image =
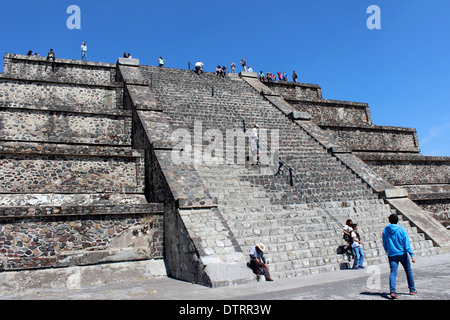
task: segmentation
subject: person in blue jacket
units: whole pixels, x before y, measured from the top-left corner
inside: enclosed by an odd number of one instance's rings
[[[389,217],[390,224],[383,229],[383,237],[382,235],[383,246],[388,255],[390,270],[390,276],[389,280],[390,288],[390,295],[392,299],[397,299],[396,288],[396,281],[399,262],[401,263],[406,273],[409,290],[411,295],[418,293],[415,288],[413,273],[408,255],[411,257],[411,260],[414,264],[416,260],[410,244],[409,237],[406,231],[402,226],[398,225],[398,216],[392,213]]]

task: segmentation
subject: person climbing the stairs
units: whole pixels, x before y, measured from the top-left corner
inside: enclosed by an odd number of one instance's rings
[[[259,158],[260,154],[259,149],[259,129],[258,125],[255,125],[251,133],[251,142],[252,161],[252,165],[256,165],[259,164]]]

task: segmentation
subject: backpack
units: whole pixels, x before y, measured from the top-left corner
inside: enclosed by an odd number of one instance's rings
[[[345,233],[344,232],[343,238],[346,242],[350,243],[351,240],[353,243],[353,240],[350,235],[349,235]]]

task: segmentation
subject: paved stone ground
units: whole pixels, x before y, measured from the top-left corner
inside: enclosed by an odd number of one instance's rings
[[[272,282],[261,281],[243,285],[218,288],[210,288],[168,278],[158,278],[149,280],[107,284],[73,290],[48,290],[24,292],[0,296],[0,300],[170,300],[174,301],[193,300],[209,301],[228,300],[247,300],[258,301],[279,300],[388,300],[389,286],[388,288],[389,268],[388,264],[382,264],[373,266],[360,270],[345,270],[301,277],[292,279],[283,279]],[[418,257],[418,261],[412,266],[418,295],[409,296],[406,280],[402,267],[400,266],[397,281],[397,292],[400,300],[450,300],[450,254],[443,254],[435,256]]]

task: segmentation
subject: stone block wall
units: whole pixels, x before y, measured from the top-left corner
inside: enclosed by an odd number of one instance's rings
[[[450,229],[450,180],[448,176],[450,160],[448,157],[426,157],[419,154],[412,154],[374,153],[370,154],[364,153],[357,153],[374,172],[397,187],[400,187],[407,191],[408,198],[424,210],[422,214],[427,214],[439,221],[446,229]]]
[[[288,102],[300,111],[307,112],[317,124],[337,124],[342,125],[349,124],[353,125],[360,124],[364,125],[371,124],[371,118],[368,105],[364,103],[350,102],[334,100],[318,99],[311,100],[294,98],[285,98]]]
[[[121,116],[90,114],[54,111],[44,111],[20,109],[11,109],[3,108],[3,113],[4,117],[0,121],[0,134],[3,140],[18,141],[31,141],[53,143],[63,143],[117,145],[123,145],[127,146],[131,145],[131,116]]]
[[[424,156],[417,154],[401,154],[391,155],[374,153],[372,154],[360,154],[361,158],[378,174],[398,186],[401,186],[408,191],[408,197],[448,228],[450,227],[450,157],[434,157]]]
[[[2,226],[0,233],[0,270],[17,270],[53,267],[62,267],[74,265],[88,265],[115,261],[153,259],[163,259],[163,245],[162,241],[163,225],[163,215],[162,208],[150,205],[144,206],[107,206],[99,207],[95,206],[87,207],[83,206],[67,207],[30,207],[0,208],[0,222]]]
[[[450,158],[446,157],[426,157],[414,155],[401,155],[394,157],[372,154],[374,155],[364,155],[363,158],[366,163],[370,165],[372,169],[382,176],[396,185],[409,185],[450,184]]]
[[[269,82],[265,84],[274,92],[281,95],[292,107],[299,111],[308,113],[313,121],[328,133],[334,136],[340,145],[354,151],[383,152],[401,152],[418,153],[420,150],[416,130],[412,128],[404,128],[388,126],[377,126],[372,124],[369,106],[367,103],[353,102],[323,99],[321,89],[319,94],[305,94],[305,90],[317,87],[317,93],[320,87],[313,85],[299,84],[280,81],[273,83]]]
[[[162,205],[146,202],[145,169],[145,152],[132,148],[133,141],[132,112],[124,109],[124,94],[123,83],[116,82],[116,64],[110,64],[57,59],[54,67],[43,58],[6,54],[4,73],[0,77],[0,268],[4,271],[63,267],[164,258],[164,209]]]
[[[448,197],[447,199],[427,200],[416,200],[415,202],[421,207],[432,215],[435,219],[439,221],[449,230],[450,228],[450,200]]]
[[[420,152],[416,129],[394,127],[367,125],[355,125],[345,124],[335,125],[321,124],[321,128],[335,137],[340,145],[344,146],[353,151],[384,152],[401,152],[416,153]]]
[[[4,74],[18,79],[39,80],[53,81],[71,83],[76,83],[98,85],[108,85],[112,83],[115,78],[115,64],[101,63],[92,62],[86,63],[81,61],[61,59],[57,58],[55,63],[49,62],[43,57],[33,57],[11,54],[6,54],[4,60]],[[53,63],[54,69],[52,67]]]
[[[6,77],[0,77],[0,106],[5,106],[17,108],[23,108],[45,110],[60,110],[93,113],[121,112],[122,105],[123,87],[111,85],[107,86],[92,86],[77,84],[67,84],[63,82],[42,82],[19,80],[13,80]]]
[[[92,157],[84,158],[71,156],[33,155],[22,156],[12,155],[0,155],[0,163],[2,170],[2,175],[0,185],[1,192],[8,193],[53,193],[57,192],[86,193],[143,193],[143,160],[138,158],[133,159]]]
[[[295,99],[293,100],[304,99],[311,100],[322,99],[322,91],[319,85],[303,83],[296,83],[292,82],[280,81],[273,82],[265,81],[264,84],[276,93],[281,95],[284,99],[288,100]]]
[[[169,275],[175,278],[208,286],[213,286],[212,280],[205,271],[198,250],[193,241],[192,236],[188,231],[186,226],[180,213],[178,200],[173,193],[162,168],[161,169],[160,160],[152,150],[149,172],[151,179],[150,185],[151,199],[163,203],[165,208],[164,235],[165,260],[167,265]]]

